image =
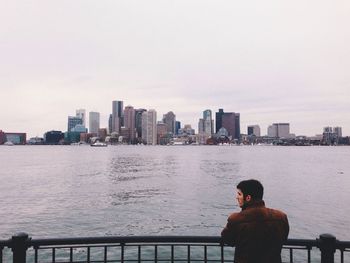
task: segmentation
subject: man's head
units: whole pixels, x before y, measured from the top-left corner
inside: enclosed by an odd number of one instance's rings
[[[243,205],[252,201],[258,200],[262,200],[263,196],[263,190],[264,192],[263,185],[257,180],[251,179],[249,180],[245,180],[240,182],[237,186],[237,196],[236,198],[240,207],[243,207]]]

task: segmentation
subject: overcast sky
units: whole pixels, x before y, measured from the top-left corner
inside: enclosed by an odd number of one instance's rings
[[[196,129],[203,110],[210,109],[214,112],[221,108],[228,112],[239,112],[241,116],[241,132],[245,133],[248,124],[259,124],[264,135],[268,125],[277,122],[289,122],[292,133],[299,135],[313,135],[322,133],[323,126],[343,126],[343,135],[350,135],[350,1],[296,0],[270,0],[226,1],[186,0],[92,1],[84,0],[36,1],[0,0],[0,129],[9,132],[27,132],[27,136],[43,136],[44,131],[55,130],[67,131],[67,115],[75,115],[75,110],[80,108],[101,113],[101,127],[107,127],[108,117],[112,109],[112,100],[124,100],[124,106],[131,105],[137,108],[156,109],[159,121],[163,114],[171,110],[182,124],[190,124]]]

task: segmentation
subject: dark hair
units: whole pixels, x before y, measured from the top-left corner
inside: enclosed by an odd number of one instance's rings
[[[253,200],[262,200],[263,196],[263,192],[264,190],[263,186],[259,181],[254,179],[249,179],[251,180],[246,180],[242,181],[237,185],[237,189],[240,189],[242,192],[244,196],[250,195]]]

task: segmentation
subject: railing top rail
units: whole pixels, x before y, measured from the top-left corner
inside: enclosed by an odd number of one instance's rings
[[[105,237],[91,237],[69,238],[40,239],[33,239],[28,241],[28,245],[36,246],[45,245],[70,245],[91,244],[95,244],[99,243],[102,244],[117,243],[121,244],[142,243],[196,243],[200,243],[219,244],[221,241],[221,237],[217,236],[107,236]]]
[[[185,244],[214,244],[212,245],[222,244],[222,240],[220,236],[106,236],[102,237],[98,237],[56,238],[34,239],[28,238],[26,241],[27,248],[32,246],[37,247],[43,246],[78,245],[105,244],[138,244],[142,243]],[[320,246],[320,241],[317,239],[289,239],[283,244],[286,246],[293,246],[316,247]],[[340,241],[336,240],[335,247],[341,249],[350,248],[350,241]],[[0,248],[13,246],[13,242],[10,238],[9,240],[0,240]]]

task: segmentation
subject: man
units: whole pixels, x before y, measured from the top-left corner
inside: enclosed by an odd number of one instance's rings
[[[289,231],[289,226],[287,216],[283,212],[265,207],[263,199],[263,186],[259,181],[252,179],[239,182],[237,186],[237,194],[236,198],[241,209],[241,212],[232,214],[228,217],[227,224],[221,234],[223,242],[235,247],[235,258],[234,262],[239,263],[281,263],[281,249],[283,244],[287,239]]]

